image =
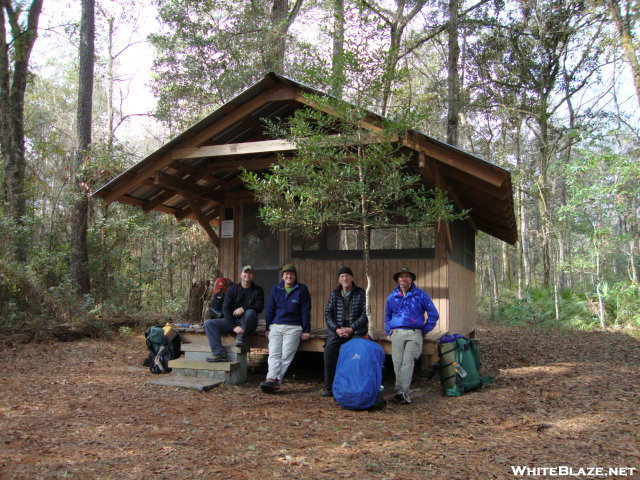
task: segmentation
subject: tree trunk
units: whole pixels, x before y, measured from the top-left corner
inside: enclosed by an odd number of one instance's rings
[[[619,2],[619,0],[608,0],[608,6],[611,14],[623,48],[624,53],[630,66],[635,86],[637,98],[640,103],[640,64],[635,47],[636,43],[633,34],[632,26],[631,22],[623,18]]]
[[[195,279],[192,283],[189,294],[189,298],[188,309],[185,316],[185,320],[190,323],[201,323],[203,319],[202,317],[203,313],[203,306],[206,300],[206,296],[208,291],[209,282],[205,280],[196,281]]]
[[[407,24],[419,13],[426,3],[426,0],[417,0],[409,13],[404,14],[404,10],[407,3],[406,0],[396,0],[396,10],[393,16],[388,15],[377,7],[365,0],[362,2],[389,27],[390,46],[387,55],[384,61],[383,87],[381,105],[381,115],[385,116],[389,107],[389,102],[391,97],[392,85],[396,75],[397,64],[401,56],[400,51],[401,43]]]
[[[344,63],[344,33],[345,29],[344,8],[344,0],[334,0],[334,27],[333,38],[332,61],[332,81],[331,92],[336,98],[341,99],[343,95],[343,90],[346,83]]]
[[[284,62],[286,50],[286,40],[287,34],[300,9],[303,0],[296,0],[296,1],[290,13],[288,0],[273,0],[271,19],[271,24],[269,28],[269,33],[266,40],[267,48],[265,63],[267,70],[282,74],[284,73]]]
[[[78,198],[73,208],[74,216],[72,225],[70,265],[78,293],[87,295],[90,291],[90,281],[88,267],[88,250],[87,239],[89,204],[88,193],[88,187],[79,172],[85,162],[85,158],[88,154],[91,142],[92,108],[94,73],[95,0],[82,0],[82,11],[80,35],[79,61],[79,82],[76,131],[77,135],[77,148],[75,162],[75,177],[76,193]]]
[[[368,324],[368,335],[373,338],[373,323],[371,308],[371,296],[372,280],[370,272],[370,229],[366,224],[363,228],[363,259],[366,281],[367,282],[365,292],[366,314],[369,321]]]
[[[0,148],[5,169],[4,174],[4,190],[3,195],[6,202],[8,216],[14,220],[18,226],[23,224],[26,211],[25,184],[26,164],[24,138],[24,100],[27,84],[29,60],[37,34],[37,28],[43,0],[33,0],[28,10],[16,7],[11,0],[5,0],[0,7]],[[15,259],[22,262],[26,261],[26,242],[23,235],[15,235]],[[26,21],[21,18],[23,12],[28,12]],[[10,31],[5,30],[8,24]]]
[[[459,0],[449,0],[448,52],[447,70],[448,98],[447,106],[448,108],[447,117],[447,143],[454,146],[458,146],[459,128],[460,102],[460,91],[458,65],[460,50],[458,39],[458,24]]]

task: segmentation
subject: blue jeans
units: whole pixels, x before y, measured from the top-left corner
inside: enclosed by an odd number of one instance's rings
[[[239,326],[243,329],[244,333],[236,336],[236,341],[242,341],[257,329],[258,321],[258,316],[254,310],[246,310],[242,316],[238,317],[233,317],[234,323],[229,322],[224,318],[210,319],[205,321],[204,326],[204,330],[207,336],[212,354],[215,355],[226,355],[226,351],[222,344],[221,335],[232,332],[235,327]]]

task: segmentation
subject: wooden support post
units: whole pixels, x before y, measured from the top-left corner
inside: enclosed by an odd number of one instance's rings
[[[219,250],[220,246],[220,240],[217,234],[216,234],[208,220],[202,212],[198,203],[194,198],[185,195],[185,198],[189,204],[192,210],[196,215],[197,220],[204,229],[218,250]]]

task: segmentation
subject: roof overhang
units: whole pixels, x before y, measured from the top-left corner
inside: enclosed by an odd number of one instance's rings
[[[320,108],[308,99],[308,95],[325,95],[319,91],[277,74],[271,73],[227,103],[97,190],[94,195],[104,199],[107,203],[120,202],[137,206],[148,212],[154,210],[174,215],[177,219],[190,218],[198,221],[217,245],[218,239],[211,225],[217,223],[227,194],[244,190],[239,174],[242,168],[254,171],[265,170],[278,161],[276,156],[296,151],[296,146],[290,142],[269,137],[265,131],[264,120],[288,116],[300,107]],[[398,139],[405,147],[416,152],[420,173],[427,186],[444,189],[459,209],[469,209],[470,220],[476,228],[513,245],[517,240],[517,230],[515,221],[511,177],[509,171],[417,131],[410,131],[402,138]],[[363,121],[363,126],[374,132],[379,131],[384,119],[372,113]]]

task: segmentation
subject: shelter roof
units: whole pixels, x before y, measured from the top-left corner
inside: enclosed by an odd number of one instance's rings
[[[307,94],[320,95],[326,94],[281,75],[269,73],[259,81],[136,164],[97,190],[94,195],[102,198],[108,203],[115,201],[135,205],[147,212],[154,210],[174,215],[177,219],[194,218],[203,226],[213,241],[217,243],[217,236],[210,225],[218,222],[226,194],[245,190],[240,177],[241,167],[255,171],[267,170],[270,165],[277,162],[278,154],[289,155],[295,153],[295,145],[285,140],[277,140],[268,135],[264,123],[265,119],[285,118],[298,109],[314,105]],[[400,141],[415,154],[417,168],[427,186],[445,189],[457,208],[470,210],[470,219],[477,229],[511,244],[517,241],[511,178],[509,171],[412,129]],[[370,112],[365,121],[369,129],[376,130],[384,119]]]

